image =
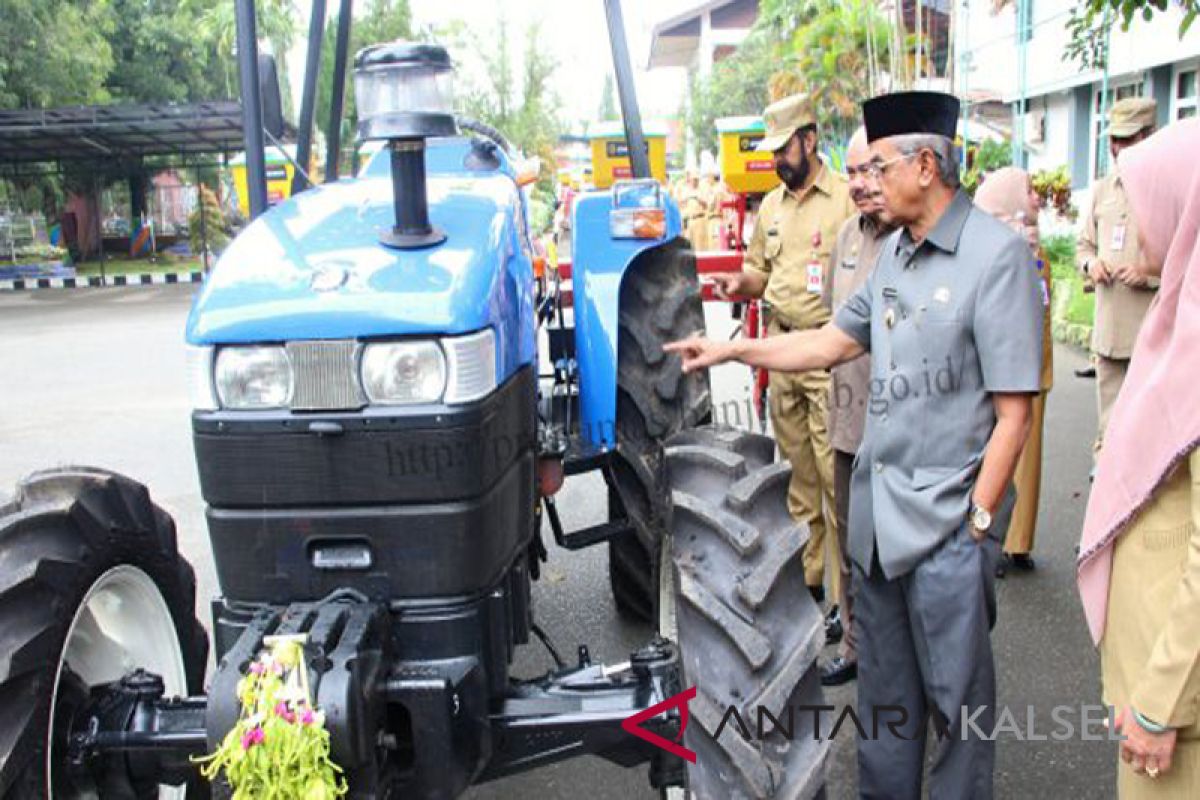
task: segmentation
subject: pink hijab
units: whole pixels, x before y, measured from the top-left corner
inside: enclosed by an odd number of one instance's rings
[[[1030,177],[1025,170],[1010,166],[997,170],[986,177],[975,194],[974,201],[976,206],[1007,224],[1025,237],[1036,250],[1038,244],[1037,230],[1038,210],[1031,196]]]
[[[1160,288],[1137,338],[1128,374],[1112,410],[1086,514],[1078,563],[1078,583],[1092,639],[1099,644],[1105,629],[1114,542],[1176,466],[1200,443],[1200,280],[1200,118],[1174,123],[1120,155],[1119,172],[1149,256],[1163,263]]]

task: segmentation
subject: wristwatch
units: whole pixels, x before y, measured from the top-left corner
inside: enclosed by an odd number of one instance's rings
[[[991,526],[992,522],[992,516],[989,510],[973,502],[970,509],[969,516],[969,522],[973,528],[981,533],[987,533]]]

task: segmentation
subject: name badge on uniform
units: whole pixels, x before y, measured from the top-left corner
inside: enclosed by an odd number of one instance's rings
[[[809,294],[823,295],[825,269],[819,254],[822,238],[819,230],[813,233],[811,242],[812,246],[812,253],[806,267],[806,287]]]
[[[806,286],[809,293],[819,295],[823,293],[824,268],[820,261],[812,260],[807,265],[807,277]]]
[[[1124,223],[1113,226],[1110,249],[1114,251],[1124,251],[1127,226]]]

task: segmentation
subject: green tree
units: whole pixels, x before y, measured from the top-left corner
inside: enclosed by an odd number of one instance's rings
[[[719,117],[760,114],[769,101],[769,84],[778,67],[777,45],[768,32],[760,29],[752,31],[737,51],[731,56],[713,65],[712,73],[706,78],[693,78],[689,89],[686,119],[690,141],[699,149],[715,149],[717,145],[715,121]]]
[[[541,156],[547,171],[551,166],[553,148],[563,128],[559,113],[559,98],[552,82],[559,66],[541,44],[541,22],[533,22],[521,33],[521,41],[515,43],[510,24],[502,12],[492,30],[467,29],[458,31],[448,44],[457,64],[458,102],[460,112],[498,129],[524,154]],[[519,47],[520,64],[514,60]]]
[[[109,38],[115,62],[104,83],[113,98],[133,102],[184,102],[237,97],[226,79],[230,72],[233,55],[208,37],[197,36],[196,31],[203,28],[208,10],[189,0],[110,0],[114,34]]]
[[[883,56],[893,36],[893,26],[872,0],[763,0],[755,26],[734,55],[715,64],[709,78],[694,80],[689,93],[687,116],[689,134],[699,147],[714,147],[717,141],[712,121],[722,116],[759,114],[770,101],[798,92],[806,92],[813,98],[819,124],[836,134],[845,134],[858,122],[858,103],[870,95],[884,66]]]
[[[342,142],[346,143],[352,140],[357,121],[356,107],[352,79],[354,55],[361,49],[373,44],[398,40],[410,40],[414,38],[411,11],[407,0],[368,0],[363,11],[356,15],[351,25],[342,120]],[[316,123],[324,136],[329,137],[329,114],[332,100],[333,72],[338,15],[333,13],[327,21],[324,33],[321,63],[318,78],[316,104]]]
[[[180,0],[180,6],[194,26],[194,34],[215,54],[213,79],[224,87],[224,97],[239,97],[237,65],[234,55],[236,42],[236,3],[231,0]],[[296,18],[292,0],[256,0],[256,30],[259,40],[268,42],[277,62],[285,116],[292,116],[287,64],[287,54],[296,38]]]
[[[220,204],[215,194],[205,186],[200,185],[197,206],[189,216],[188,225],[189,242],[192,253],[201,255],[206,242],[210,252],[219,253],[229,241],[227,226]],[[200,217],[203,213],[203,225]]]
[[[796,29],[791,41],[791,52],[787,60],[788,70],[794,74],[797,90],[805,91],[810,97],[822,128],[847,136],[858,124],[860,117],[859,104],[874,94],[875,79],[881,69],[874,55],[886,51],[892,27],[871,0],[827,0],[810,4],[814,15]]]
[[[1107,42],[1113,26],[1119,22],[1122,30],[1128,30],[1134,19],[1139,17],[1146,21],[1151,20],[1155,14],[1166,11],[1173,2],[1170,0],[1085,0],[1073,8],[1067,23],[1069,39],[1064,51],[1066,56],[1074,60],[1084,69],[1105,69],[1107,57]],[[1183,12],[1178,33],[1181,40],[1200,14],[1200,0],[1173,0]]]
[[[40,108],[58,105],[100,103],[109,99],[104,80],[113,67],[113,55],[109,40],[114,30],[110,4],[107,0],[72,2],[68,0],[0,0],[0,108]]]
[[[614,81],[612,75],[606,75],[602,92],[600,105],[598,110],[597,121],[619,120],[621,118],[617,108],[615,97]]]

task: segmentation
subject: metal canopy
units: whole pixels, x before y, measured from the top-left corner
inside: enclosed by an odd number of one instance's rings
[[[145,156],[237,152],[243,148],[241,103],[235,101],[214,101],[188,104],[110,105],[0,111],[0,164],[130,158]]]

